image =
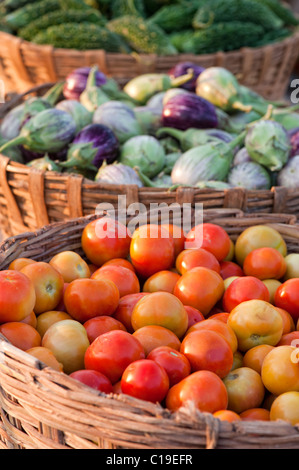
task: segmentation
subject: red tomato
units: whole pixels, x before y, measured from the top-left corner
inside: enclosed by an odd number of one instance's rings
[[[181,274],[185,273],[191,269],[197,267],[205,267],[209,269],[213,270],[220,274],[220,265],[218,261],[214,255],[210,252],[206,250],[201,248],[195,249],[188,249],[181,252],[176,259],[176,267],[177,271]]]
[[[121,385],[121,380],[120,380],[114,384],[113,387],[113,393],[116,394],[122,394]]]
[[[199,411],[213,413],[219,410],[227,409],[228,401],[228,397],[226,388],[222,380],[215,373],[205,370],[201,370],[191,374],[177,384],[171,387],[166,397],[166,407],[172,411],[176,411],[181,407],[191,401]]]
[[[97,370],[107,376],[114,385],[118,381],[119,381],[124,371],[129,364],[140,359],[145,359],[145,354],[144,349],[137,339],[127,332],[119,330],[114,330],[97,337],[89,346],[86,351],[84,360],[86,369]]]
[[[104,315],[108,316],[112,315],[118,306],[119,298],[119,292],[117,287],[113,282],[106,279],[97,280],[95,279],[78,279],[69,284],[64,295],[64,301],[67,312],[76,320],[82,323],[96,316]]]
[[[216,257],[218,261],[224,260],[230,251],[231,245],[230,239],[228,235],[224,229],[218,225],[210,223],[204,223],[195,227],[187,234],[186,239],[185,248],[202,248],[212,253]]]
[[[132,313],[135,306],[140,299],[149,294],[147,293],[139,293],[135,294],[132,294],[122,297],[119,301],[118,307],[117,308],[113,315],[113,317],[119,321],[124,325],[128,332],[133,333],[134,331],[132,326],[131,319]]]
[[[107,217],[103,217],[87,224],[83,231],[81,243],[83,250],[89,261],[97,266],[101,266],[106,262],[112,259],[119,258],[127,258],[130,249],[131,237],[130,233],[126,226],[117,221],[114,220]]]
[[[206,329],[192,331],[186,336],[182,342],[180,352],[186,356],[191,365],[192,371],[205,370],[213,372],[221,378],[225,377],[231,370],[233,363],[233,353],[229,343],[223,336],[215,331],[213,331]]]
[[[85,327],[89,341],[92,342],[99,336],[110,331],[115,330],[119,330],[126,331],[125,326],[120,322],[114,318],[110,316],[100,316],[98,317],[94,317],[86,321],[83,325]]]
[[[108,261],[102,265],[102,267],[111,266],[119,266],[124,267],[131,270],[131,271],[135,272],[135,270],[131,262],[126,259],[120,258],[115,258],[113,259]],[[97,267],[93,272],[97,270],[99,268]]]
[[[232,328],[226,323],[218,320],[208,318],[194,325],[186,332],[186,337],[190,333],[194,331],[202,330],[202,329],[206,330],[207,329],[211,331],[215,331],[215,332],[220,334],[226,339],[230,346],[234,355],[238,348],[238,342],[237,337]]]
[[[183,336],[187,329],[188,323],[188,316],[183,304],[176,296],[167,292],[156,292],[150,294],[139,300],[139,301],[135,306],[131,318],[132,325],[135,331],[144,326],[153,325],[161,326],[170,330],[179,338]]]
[[[35,305],[36,297],[34,286],[32,282],[23,274],[18,271],[8,270],[0,272],[0,323],[23,320],[32,312]]]
[[[255,299],[264,301],[269,302],[270,298],[269,291],[262,281],[254,277],[250,276],[244,276],[238,278],[233,281],[225,291],[222,302],[224,310],[227,312],[231,312],[234,308],[242,302]]]
[[[163,270],[165,271],[160,271],[154,274],[147,279],[143,287],[143,291],[151,293],[160,291],[165,292],[173,293],[174,288],[177,282],[180,278],[179,274],[172,271]]]
[[[271,247],[263,247],[254,250],[249,253],[246,257],[244,261],[243,266],[244,273],[248,276],[252,276],[256,277],[261,280],[266,279],[281,279],[285,273],[287,265],[284,256],[277,250]]]
[[[218,312],[220,313],[216,313],[208,317],[210,319],[218,320],[223,322],[226,323],[227,323],[229,315],[229,313],[225,312]]]
[[[261,421],[270,421],[270,411],[263,408],[251,408],[240,413],[240,416],[243,421],[252,421],[256,420]]]
[[[184,305],[184,307],[187,313],[188,317],[188,325],[187,330],[192,326],[197,323],[204,320],[205,318],[201,312],[197,309],[193,307]]]
[[[276,306],[285,310],[291,315],[295,323],[299,320],[299,278],[293,278],[286,281],[277,288],[275,295],[275,299],[274,301]]]
[[[145,278],[147,278],[160,271],[172,269],[175,259],[175,247],[174,240],[167,229],[154,224],[147,224],[149,225],[144,225],[135,230],[133,234],[130,249],[130,254],[132,263],[139,275]]]
[[[174,240],[175,250],[175,257],[177,257],[180,252],[184,249],[185,239],[185,235],[184,230],[180,227],[176,225],[170,224],[162,224],[161,227],[169,231],[169,232],[172,236]]]
[[[166,346],[162,346],[156,348],[151,351],[147,358],[156,362],[165,369],[169,379],[169,386],[171,387],[186,377],[191,374],[191,366],[187,358],[182,354],[178,351],[170,347]]]
[[[237,264],[231,261],[224,261],[220,262],[220,274],[223,279],[224,280],[228,278],[233,276],[237,276],[239,277],[244,276],[244,273],[241,267]]]
[[[153,403],[160,402],[165,398],[169,389],[169,381],[168,376],[164,368],[152,360],[145,359],[143,360],[139,360],[132,363],[127,367],[122,376],[121,383],[121,388],[123,393],[142,400],[153,402]]]
[[[140,293],[140,286],[139,281],[135,273],[131,270],[127,268],[120,266],[114,266],[110,266],[102,267],[92,274],[91,279],[102,280],[109,280],[113,282],[118,288],[120,297],[131,294]]]
[[[0,333],[8,339],[10,343],[22,350],[25,351],[31,348],[36,347],[41,345],[41,337],[35,328],[28,324],[20,322],[8,322],[0,325]]]
[[[292,346],[299,347],[299,331],[294,331],[283,335],[282,336],[277,346],[289,345]]]
[[[205,317],[211,310],[222,297],[224,290],[224,284],[220,275],[214,271],[203,267],[198,267],[192,269],[181,276],[174,289],[174,293],[181,301],[184,305],[188,305],[198,309]]]
[[[111,383],[109,379],[103,374],[97,371],[93,370],[88,370],[82,369],[84,370],[79,370],[72,372],[69,376],[78,381],[88,386],[106,394],[113,393],[113,388]]]

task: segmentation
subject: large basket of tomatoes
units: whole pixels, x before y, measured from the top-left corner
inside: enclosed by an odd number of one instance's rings
[[[277,214],[245,215],[239,210],[205,210],[200,223],[194,211],[190,213],[190,232],[183,231],[178,222],[182,219],[183,207],[167,220],[160,214],[147,213],[139,220],[92,216],[50,225],[36,232],[24,234],[5,240],[0,247],[0,334],[0,395],[1,413],[0,440],[2,448],[31,449],[104,449],[299,448],[298,421],[299,369],[294,341],[298,338],[298,280],[299,233],[295,217]]]

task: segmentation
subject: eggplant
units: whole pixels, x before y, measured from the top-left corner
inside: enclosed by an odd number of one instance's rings
[[[236,187],[242,187],[249,190],[256,190],[271,189],[271,179],[269,174],[265,168],[261,165],[255,162],[251,161],[245,161],[234,166],[230,171],[228,178],[228,182],[231,186]]]
[[[99,106],[111,100],[109,97],[102,89],[102,88],[97,86],[96,81],[96,75],[98,70],[97,66],[92,67],[88,76],[86,87],[81,94],[79,99],[81,104],[89,111],[93,113]]]
[[[135,116],[139,125],[141,129],[141,133],[144,134],[155,135],[157,131],[161,126],[162,122],[162,112],[157,108],[152,108],[148,106],[139,106],[134,108]]]
[[[290,140],[291,148],[290,157],[292,157],[296,155],[299,155],[299,127],[298,127],[287,132]]]
[[[187,62],[180,62],[168,71],[168,73],[172,79],[175,78],[179,77],[188,73],[189,73],[191,69],[193,73],[193,77],[185,83],[181,85],[181,89],[182,88],[189,91],[195,92],[196,88],[196,83],[197,79],[201,73],[206,69],[189,61],[185,61]]]
[[[79,101],[81,95],[85,89],[87,84],[88,77],[91,71],[91,67],[82,67],[75,70],[68,74],[66,78],[63,90],[63,94],[66,99],[76,100]],[[107,82],[107,78],[105,74],[98,70],[97,69],[95,79],[95,84],[99,87]]]
[[[211,142],[230,142],[234,139],[230,134],[224,131],[216,129],[202,129],[190,128],[184,131],[178,129],[163,127],[157,131],[156,136],[159,137],[165,134],[169,135],[174,138],[179,142],[182,151],[186,151],[194,147],[205,144]]]
[[[279,186],[287,187],[288,188],[299,188],[299,155],[295,155],[288,161],[286,165],[282,168],[278,174],[277,178],[277,182]]]
[[[142,188],[143,184],[135,170],[129,166],[118,162],[115,162],[109,165],[104,161],[102,165],[99,169],[95,178],[98,183],[111,184],[121,184],[136,185]]]
[[[21,129],[19,136],[5,144],[0,149],[0,153],[7,148],[19,145],[24,145],[25,148],[34,152],[45,153],[56,153],[64,149],[74,138],[76,130],[76,125],[72,117],[67,113],[55,108],[42,111],[25,123]]]
[[[165,164],[165,152],[163,147],[155,137],[146,135],[140,135],[130,139],[122,146],[119,159],[120,162],[132,167],[139,167],[140,169],[147,177],[152,178],[161,172]]]
[[[47,155],[44,155],[46,156],[30,161],[32,162],[27,163],[27,166],[38,169],[39,170],[46,171],[50,171],[61,172],[61,168]]]
[[[92,124],[87,126],[77,134],[69,148],[66,161],[59,164],[64,168],[74,168],[98,170],[105,160],[108,164],[115,161],[118,155],[119,149],[119,142],[112,130],[107,126],[99,124]]]
[[[191,128],[203,129],[212,128],[218,128],[218,120],[215,106],[204,98],[191,94],[178,94],[170,99],[163,108],[162,121],[164,127],[169,127],[184,130]]]
[[[193,77],[193,71],[177,78],[171,79],[168,74],[159,73],[155,73],[143,74],[136,77],[130,80],[123,88],[124,92],[128,94],[131,98],[135,100],[142,105],[146,103],[151,97],[160,92],[168,91],[171,88],[175,88],[180,86],[185,83]]]
[[[56,106],[56,108],[64,111],[70,114],[73,118],[76,124],[76,134],[83,129],[83,128],[92,123],[92,113],[90,112],[77,100],[66,99],[59,102]]]

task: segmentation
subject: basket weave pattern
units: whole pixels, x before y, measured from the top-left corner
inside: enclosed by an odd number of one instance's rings
[[[104,395],[47,366],[40,361],[15,347],[1,335],[0,340],[0,404],[2,421],[0,425],[0,448],[7,449],[140,449],[172,449],[287,448],[299,448],[299,429],[284,422],[252,422],[242,421],[234,423],[222,422],[214,418],[210,414],[197,411],[189,404],[178,412],[172,413],[160,406],[139,400],[128,396]],[[0,270],[6,269],[12,260],[18,257],[26,257],[47,261],[56,253],[65,249],[74,250],[81,254],[81,236],[84,226],[96,217],[95,215],[50,225],[36,232],[23,234],[6,240],[0,245]],[[297,219],[293,216],[280,214],[245,214],[240,210],[204,210],[204,221],[218,224],[225,228],[233,240],[247,227],[256,224],[268,224],[278,230],[284,238],[290,251],[299,253],[299,233]]]
[[[56,49],[51,46],[38,45],[0,31],[0,76],[5,82],[7,91],[15,91],[21,93],[32,87],[43,83],[61,81],[75,68],[97,64],[102,71],[108,75],[113,77],[122,84],[139,74],[154,72],[163,73],[169,71],[178,61],[190,61],[203,67],[218,66],[225,67],[237,75],[241,83],[253,89],[269,99],[282,99],[292,71],[298,56],[299,32],[282,41],[257,48],[243,48],[239,50],[230,52],[219,52],[214,54],[200,55],[181,54],[172,56],[159,56],[152,54],[144,54],[138,55],[107,53],[103,50],[82,51],[61,49]]]

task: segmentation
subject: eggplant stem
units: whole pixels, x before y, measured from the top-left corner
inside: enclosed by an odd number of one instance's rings
[[[0,153],[7,149],[8,148],[19,145],[23,144],[26,142],[26,138],[22,136],[19,136],[14,139],[7,142],[5,144],[0,147]]]

